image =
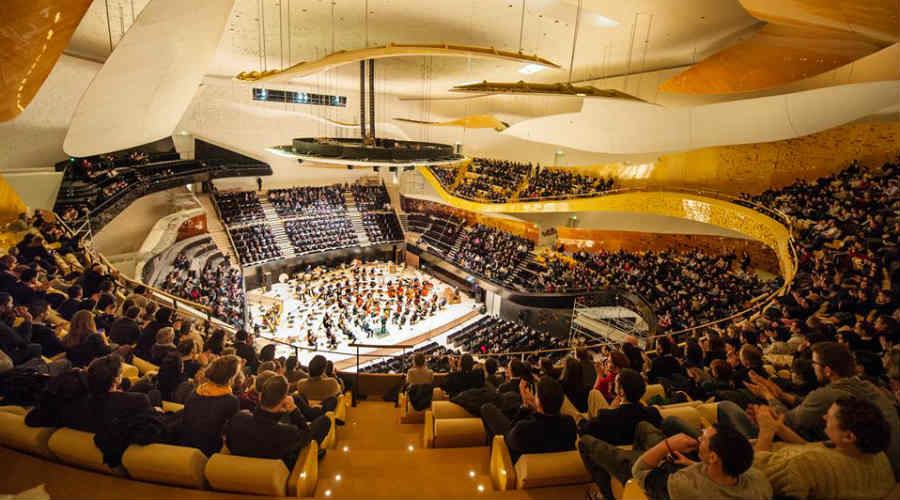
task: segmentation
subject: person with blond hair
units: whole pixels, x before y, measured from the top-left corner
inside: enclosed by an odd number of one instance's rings
[[[234,354],[218,358],[209,364],[204,371],[203,381],[186,399],[182,415],[182,421],[177,431],[177,441],[179,445],[198,448],[208,456],[220,450],[222,446],[222,431],[227,422],[240,410],[240,402],[233,392],[233,383],[239,371],[243,369],[244,361]]]
[[[98,333],[92,312],[88,310],[81,310],[75,313],[70,324],[69,333],[61,340],[66,350],[67,358],[74,367],[86,367],[96,358],[110,354],[113,350],[105,336]]]

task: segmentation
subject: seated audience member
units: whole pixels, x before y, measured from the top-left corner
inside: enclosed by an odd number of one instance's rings
[[[166,355],[158,364],[159,369],[156,378],[156,386],[160,394],[161,401],[175,401],[177,390],[180,384],[186,380],[184,373],[184,363],[179,354],[175,352],[173,352]]]
[[[660,383],[659,378],[670,380],[675,376],[680,375],[684,375],[681,365],[673,354],[674,346],[669,338],[665,337],[659,337],[656,344],[658,356],[652,360],[649,372],[647,374],[647,380],[653,383]]]
[[[831,405],[825,417],[828,443],[808,443],[784,425],[781,418],[776,418],[773,411],[761,411],[756,414],[756,421],[759,426],[759,437],[755,446],[756,456],[753,464],[764,472],[772,484],[775,496],[784,498],[847,499],[887,498],[895,484],[891,463],[885,453],[888,444],[883,437],[891,432],[881,410],[871,402],[855,398],[841,398]],[[774,436],[778,436],[786,442],[773,445]]]
[[[407,371],[406,382],[407,386],[410,386],[426,384],[433,384],[434,373],[425,366],[425,356],[421,352],[414,355],[414,366]]]
[[[289,470],[293,469],[301,451],[314,439],[321,445],[330,430],[330,420],[324,415],[308,423],[296,405],[294,399],[288,393],[288,382],[283,376],[275,375],[265,382],[260,395],[259,405],[254,412],[243,410],[234,415],[226,426],[225,432],[226,444],[232,454],[243,456],[283,460]],[[319,458],[324,456],[326,450],[319,450]],[[285,417],[289,423],[281,422]]]
[[[597,377],[596,368],[594,362],[594,356],[593,352],[583,347],[578,347],[575,352],[575,356],[582,368],[582,377],[585,390],[589,392],[593,387]]]
[[[31,315],[22,307],[14,307],[13,298],[7,292],[0,292],[0,349],[12,360],[13,364],[17,366],[33,360],[39,361],[42,353],[41,345],[31,341],[31,334],[32,330]],[[13,326],[20,317],[22,322],[17,326]]]
[[[632,466],[632,474],[649,498],[670,499],[704,499],[708,498],[753,499],[772,499],[772,486],[762,471],[753,468],[754,450],[746,437],[734,430],[717,425],[706,429],[698,440],[684,433],[665,439],[643,453]],[[701,462],[694,462],[684,455],[696,451]],[[672,455],[671,462],[666,461],[666,457]]]
[[[174,343],[175,339],[175,333],[173,327],[166,327],[158,330],[156,336],[156,342],[152,347],[150,360],[154,365],[159,365],[166,356],[171,353],[177,352],[177,348]]]
[[[502,375],[497,373],[499,366],[498,360],[492,356],[484,361],[483,365],[485,374],[485,386],[496,391],[505,381],[505,377]]]
[[[646,391],[646,384],[642,376],[636,371],[629,369],[624,369],[619,372],[614,383],[614,388],[616,396],[609,409],[600,409],[595,417],[579,422],[579,432],[582,436],[587,435],[606,442],[612,445],[624,445],[632,443],[637,425],[641,422],[648,422],[655,427],[660,427],[662,419],[659,410],[653,407],[646,406],[640,401]]]
[[[334,363],[330,360],[326,361],[325,376],[332,378],[337,381],[340,387],[342,395],[348,390],[345,387],[344,379],[338,376],[337,372],[335,370]],[[287,367],[285,367],[285,371],[287,371]]]
[[[502,393],[509,392],[519,392],[519,388],[523,380],[528,383],[532,382],[531,372],[527,365],[518,359],[512,359],[509,363],[506,371],[508,379],[509,380],[502,384],[498,388],[498,392]]]
[[[184,369],[184,379],[192,379],[196,377],[198,372],[206,365],[206,358],[202,356],[199,350],[199,346],[193,338],[188,337],[181,340],[178,345],[177,349],[183,363]]]
[[[308,401],[313,400],[321,402],[321,406],[324,411],[331,411],[335,409],[337,404],[337,398],[341,393],[341,388],[338,382],[333,378],[324,376],[327,361],[325,357],[321,355],[316,355],[310,360],[309,367],[309,377],[301,380],[297,384],[297,393],[302,396]]]
[[[68,321],[70,321],[76,312],[83,309],[92,309],[94,305],[90,299],[83,299],[82,296],[83,291],[81,285],[73,285],[67,289],[69,298],[61,304],[58,311],[61,316]]]
[[[88,394],[74,403],[63,408],[60,417],[60,425],[88,432],[97,433],[112,426],[117,419],[136,415],[153,410],[148,395],[140,392],[123,392],[118,390],[122,379],[122,358],[115,353],[94,359],[87,368],[87,382]]]
[[[225,331],[219,328],[216,328],[209,337],[206,338],[204,345],[203,351],[216,356],[222,355],[225,348]]]
[[[543,377],[538,381],[536,396],[530,391],[524,381],[520,384],[520,394],[522,398],[522,406],[512,419],[508,418],[494,403],[486,403],[481,408],[481,415],[490,443],[495,435],[503,435],[510,452],[511,458],[514,464],[522,454],[555,452],[573,450],[575,446],[576,434],[575,420],[571,416],[559,414],[565,395],[561,385],[558,381],[549,377]]]
[[[156,341],[156,334],[162,328],[173,326],[172,319],[174,313],[171,309],[165,308],[159,308],[154,315],[154,320],[145,326],[142,333],[135,350],[136,355],[146,360],[150,360],[152,356],[152,348]]]
[[[582,364],[576,359],[572,357],[567,357],[565,361],[564,369],[561,381],[565,396],[580,414],[588,411],[588,400],[590,388],[585,386],[583,380]]]
[[[254,347],[249,341],[249,333],[241,328],[235,335],[235,341],[234,346],[236,350],[236,354],[245,360],[246,364],[250,371],[250,373],[256,373],[259,364],[259,360]]]
[[[67,351],[67,359],[76,367],[84,367],[88,365],[96,358],[110,354],[112,350],[105,337],[97,332],[93,314],[87,310],[80,310],[72,318],[68,334],[61,340]]]
[[[474,358],[469,354],[465,354],[461,357],[451,357],[451,373],[448,375],[444,384],[444,390],[451,398],[464,391],[470,389],[483,387],[485,383],[483,370],[474,370]]]
[[[812,441],[820,441],[826,439],[824,418],[831,405],[838,399],[849,396],[870,401],[879,407],[888,423],[890,433],[887,437],[887,454],[892,463],[895,475],[899,477],[898,466],[900,451],[900,425],[895,402],[891,401],[885,393],[870,383],[855,376],[853,356],[845,345],[834,342],[820,342],[812,346],[812,360],[816,376],[823,386],[814,390],[802,399],[785,392],[775,383],[761,377],[751,375],[752,383],[745,384],[755,395],[767,401],[769,405],[784,414],[784,425],[805,439]],[[733,403],[727,401],[718,403],[718,422],[732,426],[750,438],[758,436],[758,428],[741,408]],[[766,406],[757,407],[755,411],[766,411]],[[784,403],[795,405],[789,411]]]
[[[108,336],[111,342],[121,345],[133,345],[140,339],[141,331],[137,321],[140,311],[138,307],[132,306],[127,309],[124,314],[113,322],[108,331]]]
[[[298,381],[309,376],[307,372],[300,366],[296,356],[290,356],[285,363],[285,376],[292,387],[294,387]]]
[[[601,392],[601,393],[608,402],[613,400],[616,397],[614,385],[617,374],[624,369],[630,368],[630,363],[628,357],[621,351],[611,351],[601,365],[597,368],[597,377],[593,389]]]
[[[105,293],[100,295],[97,303],[96,310],[95,322],[98,328],[103,330],[107,334],[110,332],[112,324],[115,322],[117,305],[113,296]]]
[[[42,299],[35,299],[29,306],[29,312],[32,317],[32,324],[31,341],[40,344],[42,350],[41,355],[48,357],[52,357],[62,352],[65,352],[65,348],[57,335],[57,329],[46,323],[49,312],[49,305],[47,301]]]
[[[260,395],[267,380],[280,374],[270,370],[264,370],[254,377],[254,384],[247,387],[239,396],[241,409],[253,410],[257,408],[259,401]]]
[[[232,355],[221,357],[213,361],[204,371],[204,380],[185,401],[181,425],[178,430],[178,441],[180,445],[198,448],[208,456],[222,449],[222,432],[226,423],[240,410],[240,403],[237,397],[232,394],[232,383],[237,373],[243,366],[243,361],[237,356]]]

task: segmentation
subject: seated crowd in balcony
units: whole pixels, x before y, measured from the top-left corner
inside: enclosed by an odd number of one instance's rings
[[[458,254],[454,260],[461,266],[489,279],[505,282],[513,275],[517,265],[527,258],[534,245],[531,240],[494,228],[478,224],[471,227],[470,231],[463,235]]]
[[[530,178],[527,186],[520,195],[520,199],[541,198],[576,197],[605,192],[613,188],[614,182],[612,178],[607,179],[555,169],[545,168],[538,166],[536,175]]]
[[[396,215],[393,212],[388,214],[383,214],[379,213],[373,214],[362,214],[362,223],[368,238],[373,243],[377,243],[403,240],[403,233]]]
[[[172,269],[158,287],[167,292],[211,308],[214,316],[236,327],[243,325],[245,306],[241,270],[232,266],[230,260],[227,256],[219,260],[214,264],[212,259],[208,259],[201,268],[192,265],[183,249],[174,260]]]
[[[264,220],[265,216],[263,208],[255,191],[224,192],[214,191],[214,198],[224,223],[228,226]]]
[[[279,216],[283,217],[300,216],[332,215],[346,212],[344,193],[347,185],[339,184],[325,186],[308,186],[269,190],[267,195]]]
[[[282,253],[268,224],[263,223],[229,230],[236,250],[242,265],[251,265],[282,258]]]
[[[344,215],[333,215],[329,216],[320,216],[315,218],[291,220],[283,222],[285,230],[293,246],[298,253],[306,253],[355,246],[359,244],[358,237],[349,219]]]
[[[367,185],[356,183],[349,186],[354,199],[357,209],[362,212],[371,211],[391,211],[391,206],[390,198],[384,185],[383,184],[373,185]]]

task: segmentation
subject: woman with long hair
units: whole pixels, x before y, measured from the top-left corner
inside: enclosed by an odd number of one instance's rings
[[[68,360],[76,367],[86,367],[93,359],[110,354],[112,350],[105,336],[98,333],[94,320],[94,314],[88,310],[80,310],[73,316],[68,333],[62,340],[63,345],[66,349]]]
[[[572,404],[579,412],[584,413],[588,411],[588,403],[589,389],[585,387],[582,366],[578,359],[571,357],[567,357],[565,361],[561,382],[564,392],[566,396]]]

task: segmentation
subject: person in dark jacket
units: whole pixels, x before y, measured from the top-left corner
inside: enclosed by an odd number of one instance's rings
[[[114,297],[109,294],[101,294],[97,303],[95,321],[98,328],[103,330],[108,335],[113,324],[117,320],[116,311],[117,305]]]
[[[243,366],[243,361],[234,354],[215,359],[205,371],[205,379],[185,401],[181,424],[178,430],[178,444],[198,448],[208,456],[219,451],[222,446],[222,433],[226,424],[240,409],[240,403],[237,397],[232,394],[232,383],[237,373]]]
[[[507,366],[507,376],[509,380],[498,387],[498,393],[514,392],[518,392],[521,381],[532,382],[531,371],[527,365],[518,359],[512,359]]]
[[[565,361],[564,370],[560,381],[563,387],[564,393],[571,403],[579,412],[584,413],[588,412],[588,400],[590,389],[585,387],[583,380],[582,364],[575,358],[571,357],[567,357]]]
[[[647,379],[652,383],[657,382],[657,379],[662,378],[671,379],[675,375],[685,376],[681,365],[673,354],[674,347],[671,342],[667,337],[659,337],[656,345],[659,356],[652,360],[651,367],[647,375]]]
[[[156,343],[152,346],[151,351],[150,362],[158,366],[167,355],[171,353],[177,353],[177,346],[174,344],[175,334],[173,327],[165,327],[158,330],[156,336]]]
[[[59,425],[88,432],[97,433],[109,426],[117,419],[134,415],[147,411],[153,411],[150,400],[146,394],[137,392],[122,392],[118,390],[122,377],[122,358],[115,354],[95,358],[90,364],[87,370],[88,395],[61,409],[59,417]]]
[[[40,344],[42,348],[42,356],[52,357],[66,350],[57,334],[55,328],[45,323],[49,309],[49,305],[47,301],[42,299],[35,299],[29,306],[29,312],[32,317],[32,336],[31,341]]]
[[[76,312],[83,309],[92,309],[94,305],[93,301],[89,300],[83,300],[82,295],[83,291],[81,285],[73,285],[67,290],[69,298],[61,304],[58,311],[61,316],[68,321],[70,321]]]
[[[94,321],[93,314],[87,310],[81,310],[74,315],[67,335],[62,340],[67,352],[67,357],[75,367],[83,367],[88,365],[96,358],[110,354],[112,350],[105,337],[98,333]]]
[[[494,435],[503,435],[510,452],[513,463],[517,462],[521,455],[535,453],[547,453],[574,450],[577,433],[575,421],[571,416],[559,414],[565,395],[561,385],[557,380],[544,376],[537,382],[537,395],[532,394],[524,382],[520,386],[523,408],[516,414],[514,419],[510,419],[493,403],[484,404],[481,408],[481,416],[490,442]]]
[[[323,415],[308,423],[289,394],[287,381],[282,375],[276,375],[267,380],[263,388],[257,409],[252,413],[248,410],[239,411],[230,421],[225,428],[226,443],[231,453],[236,455],[261,458],[282,459],[289,469],[293,469],[301,451],[314,439],[321,445],[330,430],[331,424],[329,418]],[[319,450],[319,458],[324,456],[326,450]]]
[[[115,320],[110,327],[107,333],[110,340],[115,343],[121,345],[132,345],[138,342],[141,335],[141,331],[136,321],[140,313],[140,309],[136,305],[128,308],[123,316]]]
[[[234,347],[237,355],[245,360],[246,364],[250,371],[250,373],[256,373],[258,368],[259,362],[255,348],[249,342],[249,336],[248,332],[242,329],[235,334],[235,342]]]
[[[451,365],[454,369],[448,376],[445,382],[444,390],[452,397],[466,390],[476,388],[480,388],[484,386],[484,372],[481,370],[474,370],[474,360],[470,354],[465,354],[460,358],[451,358]]]
[[[0,291],[0,348],[12,361],[14,365],[19,365],[35,359],[40,360],[42,349],[40,345],[31,341],[32,324],[30,314],[22,307],[16,308],[13,304],[13,297],[8,293]],[[13,325],[18,317],[24,318],[15,329]]]
[[[172,318],[174,313],[171,309],[165,308],[161,308],[155,312],[155,320],[149,323],[143,330],[135,351],[136,355],[146,360],[150,360],[152,356],[151,350],[156,341],[156,334],[161,328],[172,327]]]
[[[615,386],[616,399],[612,402],[612,408],[598,410],[597,415],[590,419],[583,420],[579,423],[578,432],[582,435],[589,435],[614,445],[623,445],[632,444],[636,425],[642,421],[647,421],[656,427],[660,427],[662,418],[660,413],[656,408],[643,405],[641,399],[646,391],[646,384],[639,372],[629,369],[623,369],[616,375]]]

